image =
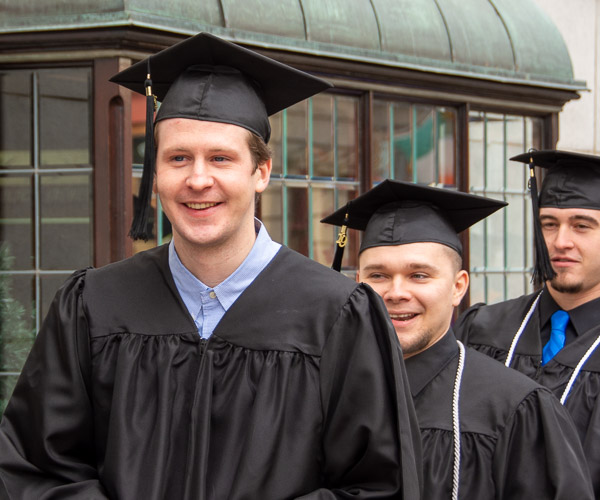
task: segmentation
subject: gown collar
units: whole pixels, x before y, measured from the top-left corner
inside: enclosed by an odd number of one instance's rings
[[[448,365],[448,363],[458,355],[459,351],[455,336],[451,327],[446,334],[437,342],[423,352],[404,360],[412,396],[415,397]]]

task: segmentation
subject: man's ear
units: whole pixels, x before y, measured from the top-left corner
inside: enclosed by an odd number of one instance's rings
[[[356,271],[355,277],[355,281],[358,283],[360,283],[360,276],[358,268]]]
[[[255,173],[258,175],[255,188],[256,193],[262,193],[267,187],[269,183],[272,166],[272,160],[270,159],[265,162],[259,165],[258,166]]]
[[[456,274],[455,278],[453,290],[453,296],[452,304],[455,308],[459,305],[467,290],[469,285],[469,276],[467,271],[462,269]]]

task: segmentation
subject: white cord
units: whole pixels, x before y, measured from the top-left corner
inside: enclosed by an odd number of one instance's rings
[[[543,292],[543,289],[537,296],[523,320],[518,330],[513,338],[510,348],[508,352],[507,357],[505,364],[506,367],[510,367],[516,346],[535,309]]]
[[[452,492],[452,500],[458,500],[458,494],[460,478],[460,463],[461,441],[460,429],[459,406],[459,400],[460,390],[465,360],[465,349],[463,344],[457,340],[457,342],[459,349],[459,358],[454,387],[452,409],[454,445],[453,483]]]
[[[581,358],[572,374],[566,387],[560,399],[560,403],[564,405],[565,402],[576,379],[585,363],[600,343],[600,334],[594,342],[586,352],[582,358]]]

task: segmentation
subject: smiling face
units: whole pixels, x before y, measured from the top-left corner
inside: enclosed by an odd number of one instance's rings
[[[187,119],[174,118],[157,122],[157,151],[155,189],[160,198],[163,209],[173,226],[173,238],[178,251],[190,254],[205,250],[220,251],[227,248],[245,248],[253,243],[255,238],[254,219],[255,194],[264,191],[268,184],[271,168],[270,160],[255,168],[248,143],[250,131],[235,125]]]
[[[439,243],[424,242],[392,246],[382,246],[369,248],[363,251],[359,258],[359,269],[356,280],[369,284],[383,299],[396,331],[405,359],[425,350],[439,340],[449,329],[454,307],[459,304],[468,287],[468,273],[460,268],[460,258],[455,251]]]
[[[540,209],[540,218],[542,230],[556,277],[548,283],[553,291],[579,299],[578,304],[600,297],[600,210],[571,208],[563,209],[545,207]]]

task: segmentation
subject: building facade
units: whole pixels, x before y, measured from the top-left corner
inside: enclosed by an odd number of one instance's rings
[[[574,78],[569,52],[555,24],[533,0],[329,0],[212,0],[204,2],[142,0],[94,2],[88,1],[8,0],[0,12],[0,403],[8,396],[56,289],[72,271],[85,266],[100,266],[169,240],[171,227],[156,199],[152,241],[134,245],[127,237],[143,162],[144,100],[108,81],[111,76],[132,63],[200,31],[208,31],[331,81],[335,88],[272,116],[273,171],[270,185],[259,202],[258,213],[273,238],[328,266],[332,261],[336,230],[318,222],[324,215],[386,178],[430,184],[507,200],[510,206],[464,233],[465,264],[471,273],[470,301],[494,302],[530,291],[531,225],[525,168],[507,159],[528,149],[555,147],[559,133],[559,114],[566,103],[578,99],[587,84]],[[352,276],[359,235],[352,233],[342,266]]]

